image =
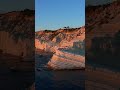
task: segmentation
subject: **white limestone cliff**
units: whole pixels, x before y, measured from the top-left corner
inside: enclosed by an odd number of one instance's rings
[[[60,49],[56,49],[56,51],[52,58],[51,59],[48,63],[48,67],[49,67],[55,70],[68,69],[81,69],[85,68],[85,61],[84,50],[85,50],[83,45],[78,46],[80,45],[75,43],[74,44],[72,48],[63,49],[65,48]]]
[[[53,31],[54,32],[50,31],[46,31],[48,32],[43,31],[39,32],[36,39],[35,40],[35,46],[37,49],[41,49],[45,51],[54,52],[53,56],[49,62],[47,64],[48,68],[55,69],[53,70],[69,69],[81,69],[85,68],[85,57],[84,52],[85,54],[85,49],[84,45],[85,46],[84,42],[85,38],[85,28],[83,27],[74,29],[67,30],[63,30],[65,29],[61,30]]]
[[[46,51],[55,52],[56,47],[59,47],[57,48],[61,47],[65,48],[68,47],[72,47],[74,42],[76,41],[80,41],[78,40],[83,41],[85,38],[85,28],[83,27],[79,28],[78,28],[71,30],[72,29],[68,30],[69,31],[63,29],[63,30],[51,31],[45,32],[47,31],[42,31],[36,32],[36,34],[35,45],[36,49],[41,49]]]
[[[64,30],[50,31],[41,31],[36,33],[35,46],[38,50],[39,49],[49,52],[54,52],[53,56],[49,62],[47,64],[48,68],[55,69],[53,70],[69,69],[81,69],[85,68],[85,57],[84,52],[85,54],[85,49],[84,45],[85,46],[84,42],[85,38],[85,28],[83,27],[79,28],[77,28],[65,30],[63,29]]]

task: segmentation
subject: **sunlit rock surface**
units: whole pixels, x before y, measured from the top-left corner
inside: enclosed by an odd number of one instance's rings
[[[73,47],[69,48],[62,48],[56,49],[55,53],[52,58],[48,63],[48,67],[52,68],[53,69],[81,69],[85,68],[85,53],[84,42],[83,42],[77,41],[79,42],[75,42],[73,43]]]
[[[65,30],[65,29],[54,31],[45,31],[37,32],[36,35],[35,45],[37,49],[40,49],[51,52],[54,52],[53,56],[49,62],[48,62],[47,66],[52,69],[56,70],[67,69],[81,69],[85,68],[85,41],[84,43],[85,37],[85,28],[83,27],[79,28],[77,28]]]
[[[34,48],[34,12],[35,11],[26,9],[22,11],[17,11],[9,12],[4,14],[0,14],[0,50],[4,52],[2,53],[6,53],[18,56],[22,56],[24,57],[29,56],[33,56]]]
[[[79,41],[79,40],[82,41],[85,39],[85,27],[81,27],[79,28],[75,28],[65,29],[61,29],[54,31],[47,30],[43,31],[39,31],[35,33],[36,38],[35,41],[35,45],[36,49],[40,49],[51,52],[55,52],[56,48],[63,47],[63,48],[72,47],[74,42]]]

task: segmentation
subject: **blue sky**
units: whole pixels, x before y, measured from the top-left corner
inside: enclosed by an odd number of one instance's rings
[[[36,31],[41,30],[46,30],[44,29],[53,30],[58,29],[66,26],[73,27],[79,27],[85,25],[85,0],[35,0],[35,11],[36,9],[35,14],[35,29]]]

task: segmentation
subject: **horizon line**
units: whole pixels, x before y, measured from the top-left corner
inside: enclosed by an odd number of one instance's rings
[[[35,30],[35,32],[40,31],[50,30],[53,31],[61,29],[67,29],[78,28],[85,27],[85,25],[80,25],[82,26],[72,27],[69,26],[69,28],[61,27],[63,28],[51,29],[43,29]],[[67,25],[66,27],[68,27]]]

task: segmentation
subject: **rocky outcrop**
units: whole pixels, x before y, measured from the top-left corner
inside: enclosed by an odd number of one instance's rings
[[[115,0],[115,1],[109,4],[96,6],[90,6],[86,7],[86,40],[86,53],[87,63],[96,63],[100,65],[105,65],[106,67],[119,68],[120,64],[120,55],[120,25],[120,0]]]
[[[48,63],[48,67],[50,67],[50,68],[55,70],[68,69],[81,69],[85,68],[85,57],[80,55],[78,55],[74,53],[63,51],[58,49],[57,51],[56,49],[56,52]]]
[[[62,29],[54,31],[42,31],[36,32],[35,46],[37,49],[41,49],[46,51],[55,52],[56,48],[63,47],[63,48],[72,47],[74,42],[77,41],[81,40],[82,42],[85,38],[85,28],[83,27],[79,28],[75,28],[67,29]]]
[[[117,33],[120,29],[119,24],[120,26],[120,1],[118,0],[117,0],[113,2],[112,3],[103,5],[95,6],[90,6],[86,7],[86,50],[89,50],[92,44],[91,41],[94,37],[104,37],[106,34],[112,37],[116,34],[114,33]]]
[[[32,56],[34,51],[34,11],[26,9],[27,10],[21,11],[17,11],[9,12],[4,14],[0,14],[0,50],[4,51],[2,52],[4,53],[8,53],[13,55],[25,57],[28,56]]]
[[[85,68],[85,43],[84,45],[85,38],[85,28],[83,27],[79,28],[62,29],[54,31],[42,31],[36,32],[36,34],[35,45],[37,49],[41,49],[45,51],[54,52],[54,53],[51,59],[47,64],[48,68],[54,69],[54,70],[71,69],[81,69]]]

